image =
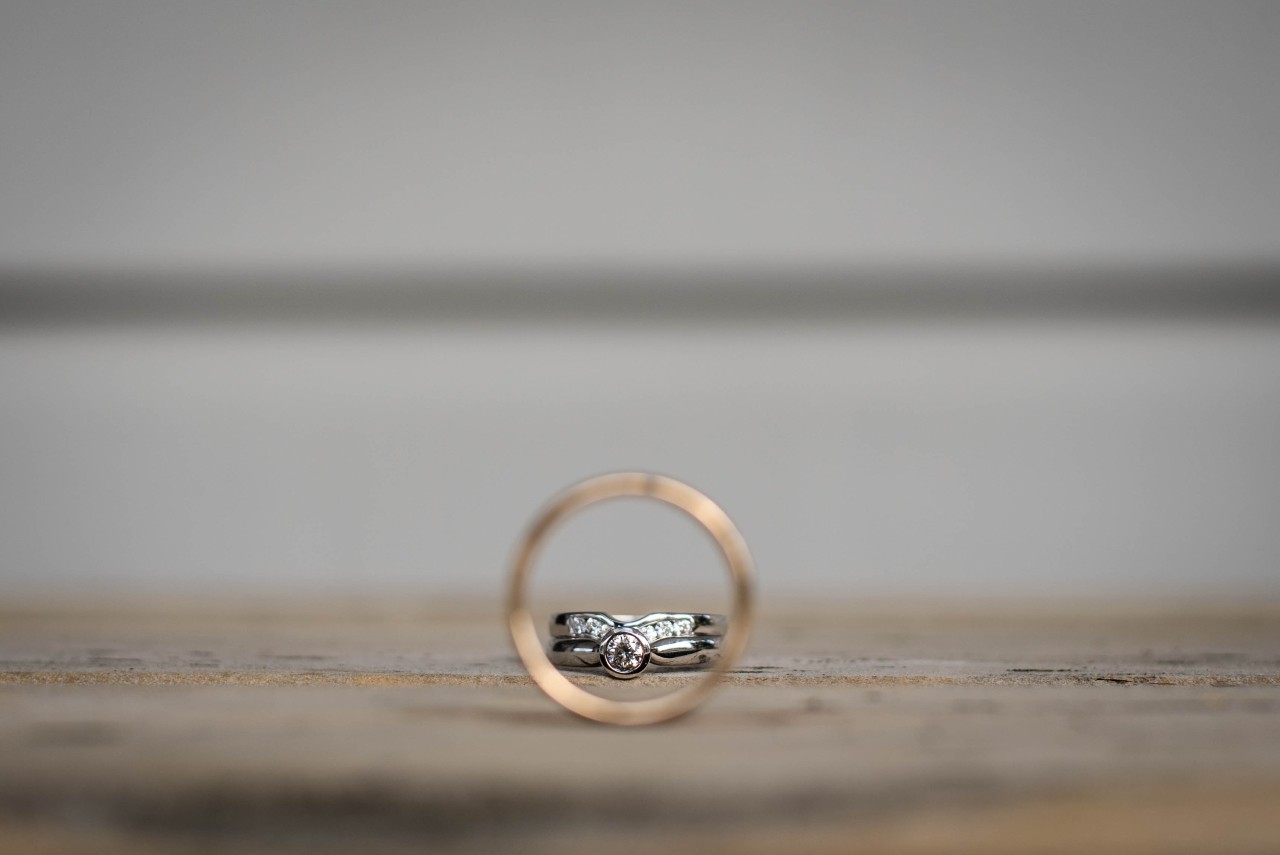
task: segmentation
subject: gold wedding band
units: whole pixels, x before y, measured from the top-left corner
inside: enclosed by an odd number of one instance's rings
[[[507,606],[507,619],[515,649],[536,685],[552,699],[570,711],[593,721],[624,725],[651,724],[675,718],[692,710],[707,697],[721,677],[735,664],[745,648],[752,618],[753,570],[751,557],[741,533],[722,509],[700,491],[676,479],[648,473],[622,472],[595,477],[574,485],[551,500],[536,517],[520,541],[512,567]],[[598,696],[580,688],[563,675],[548,658],[525,600],[526,584],[539,550],[552,529],[570,515],[597,502],[623,497],[648,497],[670,504],[692,517],[711,535],[724,556],[733,584],[733,606],[721,647],[721,655],[703,679],[661,697],[634,701],[617,701]]]

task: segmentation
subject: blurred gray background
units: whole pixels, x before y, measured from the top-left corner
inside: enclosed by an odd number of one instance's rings
[[[739,521],[755,551],[766,596],[1247,598],[1280,593],[1280,4],[1256,2],[758,4],[114,2],[3,2],[0,21],[0,596],[167,593],[497,597],[516,533],[546,496],[580,477],[621,467],[663,470],[704,488]],[[556,541],[540,584],[585,590],[720,590],[710,548],[669,512],[620,506],[591,512]]]

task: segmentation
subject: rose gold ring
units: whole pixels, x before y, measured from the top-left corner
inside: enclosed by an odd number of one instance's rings
[[[618,472],[589,479],[576,484],[552,499],[539,513],[521,539],[512,566],[507,605],[507,619],[515,649],[533,680],[543,692],[571,712],[595,721],[625,725],[653,724],[686,714],[706,699],[722,676],[733,667],[745,648],[752,618],[753,588],[753,564],[743,537],[728,515],[714,502],[695,488],[672,478],[641,472]],[[554,527],[572,514],[600,501],[626,497],[649,497],[674,506],[693,518],[710,534],[724,556],[733,585],[733,604],[726,631],[719,645],[719,657],[701,680],[661,697],[634,701],[618,701],[597,696],[573,684],[549,659],[525,601],[526,585],[539,550]]]

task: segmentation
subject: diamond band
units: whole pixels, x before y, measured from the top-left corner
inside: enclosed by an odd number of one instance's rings
[[[548,656],[556,666],[573,668],[600,667],[611,676],[625,679],[639,675],[650,664],[676,668],[692,668],[709,664],[719,657],[721,639],[728,623],[724,616],[698,613],[653,613],[640,617],[625,615],[615,616],[600,612],[558,613],[551,621],[552,642]]]

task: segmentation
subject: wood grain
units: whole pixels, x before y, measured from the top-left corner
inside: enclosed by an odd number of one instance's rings
[[[670,726],[625,731],[581,722],[553,707],[521,674],[493,609],[392,604],[199,604],[181,603],[7,608],[0,616],[0,852],[57,852],[593,851],[623,841],[622,851],[776,852],[1277,851],[1280,841],[1280,610],[1270,606],[1138,606],[1134,604],[824,606],[812,621],[799,606],[763,614],[750,656],[704,709]],[[693,676],[659,675],[622,686],[588,678],[600,691],[655,692]]]

